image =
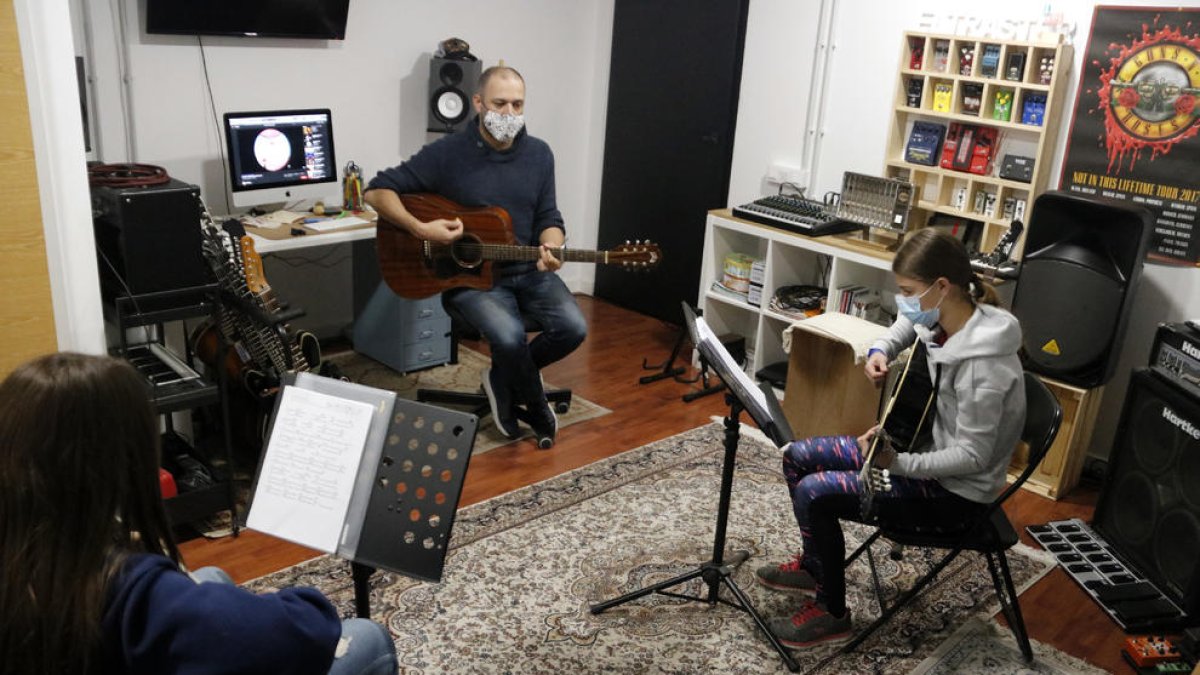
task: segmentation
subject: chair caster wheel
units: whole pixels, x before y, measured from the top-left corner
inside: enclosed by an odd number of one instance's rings
[[[563,402],[557,402],[554,407],[556,413],[562,414],[568,412],[569,408],[569,403]]]

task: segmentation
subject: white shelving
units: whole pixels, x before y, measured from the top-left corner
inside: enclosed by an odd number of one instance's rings
[[[753,351],[752,372],[787,358],[782,346],[782,332],[794,319],[768,310],[768,303],[777,288],[788,285],[804,284],[828,287],[831,297],[837,288],[849,284],[859,284],[880,290],[885,305],[890,312],[895,312],[891,297],[895,290],[890,269],[892,254],[831,237],[811,238],[733,217],[728,209],[710,211],[707,220],[698,306],[702,308],[707,321],[717,334],[734,333],[745,337],[748,348]],[[756,307],[743,300],[727,296],[711,290],[712,282],[722,278],[724,258],[730,253],[743,253],[766,261],[762,307]],[[826,306],[833,307],[837,301],[829,296]]]

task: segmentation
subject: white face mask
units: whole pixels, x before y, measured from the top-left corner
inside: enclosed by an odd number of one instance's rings
[[[483,117],[483,123],[490,135],[502,144],[506,144],[512,142],[524,127],[524,118],[522,114],[503,114],[490,110],[486,110]]]

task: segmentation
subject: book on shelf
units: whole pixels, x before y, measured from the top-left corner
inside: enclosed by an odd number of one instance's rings
[[[727,286],[719,280],[714,280],[710,289],[720,295],[733,299],[748,302],[748,291],[739,291]]]

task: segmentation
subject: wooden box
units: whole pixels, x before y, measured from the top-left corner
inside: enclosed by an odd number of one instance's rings
[[[1078,483],[1088,449],[1104,387],[1083,389],[1045,377],[1040,377],[1058,400],[1063,410],[1063,421],[1054,443],[1046,456],[1024,485],[1026,489],[1056,500],[1062,498]],[[1010,479],[1015,479],[1027,465],[1029,449],[1023,442],[1014,453],[1008,472]]]
[[[882,388],[876,387],[864,374],[863,365],[855,362],[853,348],[843,341],[803,330],[793,329],[787,381],[782,409],[797,438],[830,435],[860,435],[876,423],[879,411]]]

